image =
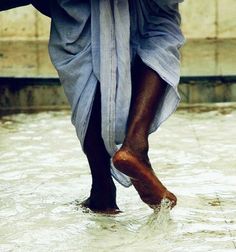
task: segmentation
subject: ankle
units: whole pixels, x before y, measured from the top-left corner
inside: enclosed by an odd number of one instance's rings
[[[148,155],[149,146],[148,145],[148,141],[145,139],[137,138],[133,138],[132,141],[128,139],[125,139],[124,144],[123,142],[122,149],[125,150],[126,150],[134,154],[142,159],[146,159]]]
[[[114,209],[118,209],[118,207],[116,203],[116,188],[114,184],[108,188],[107,186],[103,187],[98,187],[98,185],[93,185],[91,189],[90,195],[89,199],[90,203],[89,209],[90,208],[93,210],[101,210]]]
[[[110,198],[116,198],[116,187],[112,179],[111,177],[109,181],[105,180],[99,180],[93,181],[91,189],[91,191],[90,195],[93,196],[99,196],[106,195]]]

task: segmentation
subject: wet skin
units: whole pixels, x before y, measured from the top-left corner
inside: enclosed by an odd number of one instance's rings
[[[163,198],[170,199],[172,207],[176,205],[177,200],[174,194],[168,191],[166,187],[163,185],[154,172],[150,163],[148,155],[148,134],[150,127],[162,98],[166,89],[166,84],[153,70],[148,67],[138,58],[136,61],[132,83],[133,83],[133,93],[131,107],[129,117],[128,128],[125,140],[120,150],[114,155],[113,162],[116,168],[127,175],[131,178],[132,183],[143,201],[151,207],[155,208],[159,206]]]
[[[166,83],[151,69],[144,64],[138,56],[133,64],[132,75],[132,99],[126,138],[121,149],[113,156],[113,162],[116,168],[130,177],[133,185],[139,194],[141,198],[145,203],[154,208],[159,205],[163,198],[169,199],[172,203],[172,207],[175,205],[177,200],[174,194],[168,191],[155,174],[149,161],[148,154],[148,131],[155,114],[157,108],[166,89]],[[92,177],[92,186],[89,198],[82,203],[83,206],[97,212],[117,213],[119,209],[116,203],[116,187],[111,177],[110,168],[110,157],[105,148],[101,135],[101,97],[99,85],[98,85],[92,110],[89,124],[84,143],[84,150],[88,160]],[[20,6],[26,5],[31,3],[45,15],[50,16],[50,6],[49,1],[47,4],[37,0],[27,0],[9,1],[3,0],[0,5],[0,10],[4,10]]]
[[[114,183],[111,177],[110,164],[110,156],[106,150],[103,140],[101,136],[101,99],[100,88],[98,84],[95,96],[92,110],[88,127],[84,143],[84,150],[88,160],[91,172],[92,178],[92,186],[89,198],[82,203],[82,206],[86,207],[96,212],[117,212],[119,209],[116,203],[116,188]]]
[[[156,112],[157,108],[166,89],[166,83],[160,78],[158,74],[144,64],[138,56],[133,64],[132,75],[132,97],[126,137],[120,150],[113,156],[113,162],[116,168],[130,177],[133,185],[144,202],[153,208],[158,206],[163,198],[167,198],[171,201],[172,207],[176,205],[177,200],[174,194],[168,191],[155,174],[151,166],[148,156],[148,132]],[[114,183],[111,178],[110,169],[110,157],[105,148],[101,135],[101,95],[98,87],[96,93],[91,116],[85,140],[84,149],[88,159],[92,176],[92,187],[90,197],[82,204],[94,211],[105,212],[117,211],[118,207],[116,203],[116,191]]]

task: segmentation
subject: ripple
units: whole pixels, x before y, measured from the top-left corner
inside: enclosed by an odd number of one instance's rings
[[[77,139],[74,129],[70,123],[70,114],[65,111],[59,112],[47,112],[35,114],[21,114],[1,117],[0,125],[0,251],[124,251],[159,251],[163,252],[192,251],[235,251],[236,220],[235,199],[236,189],[235,185],[236,173],[235,167],[236,139],[234,132],[236,113],[226,114],[212,113],[194,114],[181,112],[174,115],[155,133],[150,138],[150,155],[154,167],[159,177],[178,197],[178,206],[171,211],[162,211],[156,214],[142,202],[133,188],[124,188],[117,184],[118,204],[123,212],[115,216],[96,214],[79,208],[77,203],[86,198],[90,190],[91,180],[88,164]]]

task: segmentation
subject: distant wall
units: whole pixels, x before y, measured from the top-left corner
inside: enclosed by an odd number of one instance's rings
[[[183,21],[182,24],[183,31],[186,37],[190,39],[195,39],[217,38],[221,39],[230,38],[236,38],[236,20],[235,16],[236,6],[236,0],[186,0],[180,6]],[[50,22],[48,18],[43,16],[31,7],[26,7],[10,10],[0,14],[0,39],[5,40],[13,39],[24,40],[36,40],[34,39],[44,40],[48,38]]]
[[[9,40],[13,39],[20,40],[47,40],[49,35],[50,25],[50,19],[46,17],[41,14],[31,6],[24,7],[13,9],[3,12],[1,12],[0,17],[0,40]]]
[[[182,25],[184,33],[186,37],[191,39],[200,38],[200,39],[209,38],[224,39],[228,38],[232,39],[236,38],[236,20],[235,16],[236,10],[236,0],[187,0],[181,5],[182,21]]]

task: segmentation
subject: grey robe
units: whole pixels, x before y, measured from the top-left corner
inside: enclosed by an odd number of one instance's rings
[[[177,89],[180,73],[179,49],[185,41],[180,29],[180,15],[178,9],[178,4],[182,0],[93,0],[89,1],[83,0],[53,0],[51,12],[52,20],[49,50],[52,61],[57,70],[72,110],[72,122],[75,127],[82,146],[85,136],[91,112],[96,86],[99,80],[101,85],[102,135],[106,148],[112,157],[124,140],[131,97],[131,76],[130,71],[135,55],[139,55],[144,63],[154,70],[169,84],[158,108],[150,129],[150,133],[156,130],[176,109],[180,99]],[[111,163],[111,173],[122,185],[127,186],[131,184],[129,178],[115,169]]]

